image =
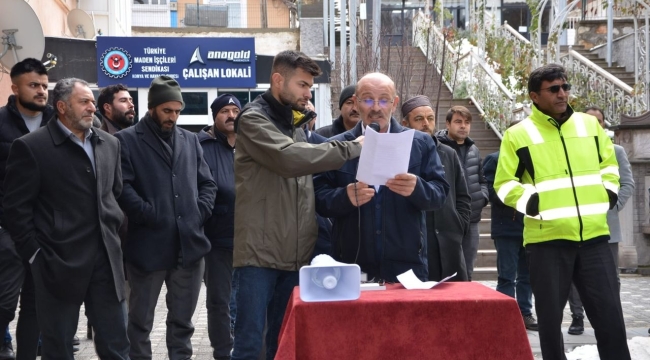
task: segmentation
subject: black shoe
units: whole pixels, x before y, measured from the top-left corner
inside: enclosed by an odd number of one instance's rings
[[[568,331],[568,334],[575,335],[579,335],[583,334],[584,330],[584,325],[583,316],[576,315],[572,315],[573,319]]]
[[[4,342],[0,347],[0,360],[15,360],[15,355],[11,342]]]
[[[39,343],[37,347],[37,354],[35,355],[40,356],[42,355],[42,349],[41,351],[42,347],[40,341],[39,342]]]
[[[523,318],[525,326],[527,330],[536,331],[538,331],[538,325],[536,320],[532,314],[528,315],[523,315]]]
[[[73,338],[72,344],[75,346],[76,346],[80,345],[80,341],[79,337],[75,335]]]
[[[73,353],[75,353],[79,352],[80,348],[77,346],[73,346]]]

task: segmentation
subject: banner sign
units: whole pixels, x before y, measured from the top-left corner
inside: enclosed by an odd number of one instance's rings
[[[162,37],[119,37],[97,36],[97,84],[101,87],[111,84],[121,83],[131,87],[149,87],[153,79],[161,75],[171,76],[183,87],[210,88],[256,88],[255,57],[255,49],[254,38]]]

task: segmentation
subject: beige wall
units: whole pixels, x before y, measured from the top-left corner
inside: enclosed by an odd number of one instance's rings
[[[30,0],[29,4],[35,12],[41,23],[43,30],[44,36],[65,36],[70,35],[66,21],[67,13],[74,8],[74,0]],[[0,80],[0,106],[4,106],[11,92],[10,88],[11,84],[10,79],[8,74],[4,74]]]
[[[213,30],[215,28],[198,28],[194,27],[182,28],[133,27],[132,32],[132,36],[149,37],[255,37],[255,52],[258,54],[273,56],[282,51],[287,50],[297,50],[300,36],[299,29],[285,29],[281,30],[257,29],[235,29]]]

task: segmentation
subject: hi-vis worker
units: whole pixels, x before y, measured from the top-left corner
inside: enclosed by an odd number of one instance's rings
[[[617,275],[612,254],[608,246],[609,234],[606,218],[607,211],[616,204],[619,185],[618,165],[612,143],[594,116],[574,111],[567,103],[571,88],[564,68],[556,64],[550,64],[534,70],[530,75],[528,85],[529,96],[533,103],[531,116],[504,132],[494,186],[500,199],[506,204],[527,215],[524,221],[524,241],[530,269],[530,281],[534,295],[539,327],[540,346],[544,360],[565,359],[561,325],[572,279],[577,288],[590,322],[595,332],[600,359],[625,360],[630,358],[618,288]]]

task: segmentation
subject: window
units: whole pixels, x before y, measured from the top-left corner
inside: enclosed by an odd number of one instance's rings
[[[183,101],[185,102],[185,108],[181,111],[181,115],[208,115],[208,96],[207,92],[182,92]]]

